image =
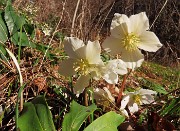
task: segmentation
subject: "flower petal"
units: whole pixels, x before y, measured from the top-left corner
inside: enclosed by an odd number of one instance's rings
[[[144,61],[144,55],[137,49],[138,50],[131,51],[123,50],[121,58],[124,62],[126,65],[126,67],[133,70],[141,66],[143,61]]]
[[[140,42],[138,46],[138,48],[142,49],[146,51],[152,52],[156,52],[158,49],[162,47],[162,45],[159,40],[157,36],[152,32],[148,31],[146,31],[142,33],[140,37],[139,35],[140,39]]]
[[[102,62],[100,55],[101,51],[101,46],[100,48],[99,40],[98,42],[97,40],[93,42],[89,41],[88,42],[86,46],[86,59],[88,60],[89,64],[96,64],[100,62]]]
[[[137,68],[141,66],[144,60],[145,59],[141,59],[135,62],[124,62],[126,63],[126,67],[133,70],[131,71],[133,71]]]
[[[121,40],[111,36],[112,37],[107,37],[103,43],[102,42],[102,46],[106,51],[110,51],[110,54],[115,55],[121,53],[123,48],[121,41]]]
[[[69,59],[62,61],[61,65],[60,63],[59,72],[60,74],[66,76],[73,76],[71,75],[75,74],[75,72],[73,68],[73,64],[77,61],[75,59],[69,58]]]
[[[147,95],[143,95],[141,99],[143,100],[141,100],[143,104],[149,104],[154,101],[154,97],[151,95],[145,94]]]
[[[131,95],[127,95],[122,98],[120,110],[125,108],[128,103],[129,103]]]
[[[125,109],[121,109],[120,111],[122,115],[127,116],[125,117],[129,117],[128,113]]]
[[[116,59],[117,67],[115,68],[115,72],[118,74],[122,75],[127,74],[128,70],[127,72],[127,66],[125,62],[120,59]]]
[[[128,32],[128,27],[127,23],[124,23],[120,24],[121,25],[115,27],[112,29],[111,30],[111,36],[116,38],[120,40],[121,41],[125,36],[126,35],[127,35],[129,31]]]
[[[118,75],[112,71],[108,72],[103,76],[103,78],[104,80],[110,84],[117,84],[118,80]]]
[[[100,102],[104,100],[105,99],[104,96],[105,92],[106,93],[103,89],[99,88],[95,88],[97,89],[94,89],[94,99],[98,102]]]
[[[138,93],[142,95],[147,94],[152,95],[153,94],[157,94],[157,92],[152,90],[146,89],[141,89],[137,92],[140,92]]]
[[[138,111],[138,107],[137,103],[128,103],[128,108],[131,113],[133,113]]]
[[[84,46],[84,45],[83,41],[75,37],[65,37],[64,42],[63,40],[64,48],[65,52],[67,53],[69,57],[73,58],[77,58],[75,51],[80,48]]]
[[[124,62],[135,62],[141,59],[144,59],[144,56],[139,49],[137,49],[132,51],[124,50],[123,50],[121,58]]]
[[[113,97],[111,93],[108,89],[107,87],[103,87],[103,88],[107,95],[109,99],[110,100],[112,101],[110,102],[115,102],[115,98]]]
[[[103,89],[99,88],[96,88],[94,91],[94,99],[96,99],[96,101],[100,102],[109,100],[114,103],[115,102],[115,98],[114,98],[109,90],[105,87]]]
[[[81,75],[78,79],[74,87],[74,90],[75,94],[79,94],[83,92],[84,88],[88,86],[89,85],[89,81],[91,77],[89,76],[91,75],[88,75],[84,76],[86,75]]]
[[[140,35],[143,31],[145,31],[149,29],[149,21],[147,17],[145,12],[141,12],[141,13],[135,15],[131,15],[129,19],[130,19],[130,25],[129,23],[130,27],[128,27],[132,30],[129,32],[132,32],[136,34],[136,35]]]
[[[123,23],[129,23],[130,22],[128,17],[127,16],[123,14],[115,13],[113,18],[112,21],[111,25],[111,29],[113,29]]]

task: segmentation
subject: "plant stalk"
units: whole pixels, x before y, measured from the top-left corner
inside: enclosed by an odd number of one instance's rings
[[[117,100],[116,106],[119,107],[121,102],[122,96],[122,94],[124,90],[127,77],[127,74],[125,74],[123,80],[121,87],[119,91],[118,97]]]

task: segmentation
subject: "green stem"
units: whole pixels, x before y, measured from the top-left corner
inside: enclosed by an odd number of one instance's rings
[[[22,96],[21,95],[23,90],[25,86],[25,84],[21,86],[18,92],[17,100],[16,103],[15,116],[16,130],[16,131],[20,130],[18,128],[18,123],[19,111],[18,106],[19,108],[19,104],[18,104],[21,99]]]
[[[22,34],[22,26],[21,24],[20,33],[20,38],[19,42],[18,55],[18,63],[20,63],[21,50],[21,46]]]
[[[73,80],[72,75],[70,78],[69,76],[69,80],[71,91],[72,93],[73,91]]]
[[[92,99],[92,105],[94,102],[94,94],[93,89],[90,93],[90,95]],[[91,120],[91,124],[94,120],[94,114],[93,112],[90,116]]]

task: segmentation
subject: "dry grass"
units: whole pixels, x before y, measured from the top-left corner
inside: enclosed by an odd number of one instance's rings
[[[77,9],[76,16],[75,13],[76,6],[78,0],[14,0],[14,6],[23,12],[26,12],[36,25],[40,33],[36,33],[36,42],[42,43],[48,45],[54,49],[50,51],[60,57],[62,56],[63,52],[59,47],[61,41],[52,37],[44,37],[41,30],[42,23],[46,23],[55,30],[62,33],[68,36],[73,35],[85,40],[93,40],[98,39],[102,42],[109,34],[109,30],[112,18],[115,13],[120,13],[130,15],[145,11],[149,18],[150,24],[154,23],[151,29],[154,33],[155,32],[164,46],[156,53],[150,53],[144,52],[146,55],[146,59],[150,61],[154,61],[163,65],[167,65],[173,67],[179,65],[180,51],[180,0],[169,0],[163,9],[161,13],[159,13],[163,6],[166,0],[89,0],[81,0]],[[24,83],[27,84],[24,91],[24,100],[27,101],[37,95],[46,93],[46,97],[49,105],[53,107],[52,111],[57,129],[61,127],[61,123],[63,119],[64,113],[59,114],[59,110],[66,110],[70,107],[66,106],[70,103],[72,96],[69,91],[70,87],[70,83],[67,81],[62,81],[65,79],[58,74],[58,62],[62,60],[58,58],[55,61],[43,58],[45,55],[41,52],[28,48],[24,48],[20,65],[22,72]],[[5,73],[0,75],[0,104],[4,106],[8,109],[6,116],[2,124],[8,126],[6,129],[12,129],[14,122],[12,118],[14,114],[14,107],[17,96],[17,92],[19,87],[17,83],[18,77],[16,73],[14,72],[15,68],[9,68],[3,63],[0,68],[7,71]],[[151,70],[144,75],[150,79],[156,80],[159,74],[155,74],[155,79]],[[133,80],[126,84],[130,86],[138,84],[135,77],[131,76]],[[33,14],[26,10],[28,6],[33,10]],[[143,72],[150,69],[145,69],[144,65],[142,68]],[[16,51],[15,47],[10,47],[10,49]],[[168,85],[171,81],[171,80],[167,81]],[[63,90],[64,93],[58,93]],[[10,65],[14,65],[12,61]],[[141,70],[139,75],[142,75]],[[74,16],[74,22],[72,21]],[[157,21],[153,21],[157,18]]]

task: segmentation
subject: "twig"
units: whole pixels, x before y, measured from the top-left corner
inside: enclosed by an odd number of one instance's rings
[[[104,20],[100,28],[99,29],[98,34],[99,34],[105,22],[105,21],[107,18],[115,3],[115,0],[112,4],[112,5],[104,19]]]
[[[163,6],[159,12],[155,19],[151,25],[149,29],[150,30],[156,21],[162,11],[166,5],[168,1],[169,0],[166,0]]]
[[[77,11],[79,7],[80,0],[78,0],[76,6],[73,18],[71,29],[71,35],[72,37],[74,26],[75,20],[77,13]]]

